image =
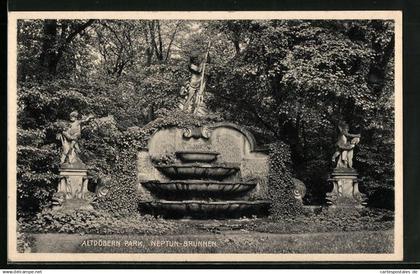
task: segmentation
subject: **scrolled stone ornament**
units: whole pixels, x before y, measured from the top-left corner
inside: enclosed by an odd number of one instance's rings
[[[61,207],[64,202],[65,202],[66,198],[66,194],[62,192],[58,192],[53,194],[52,201],[53,208],[57,208]]]
[[[106,176],[99,178],[97,181],[95,190],[96,196],[100,198],[103,197],[107,196],[107,193],[108,195],[110,188],[109,190],[110,181],[111,179],[107,176]]]
[[[187,138],[191,138],[192,136],[192,130],[189,128],[183,128],[183,137]]]
[[[305,197],[306,193],[306,188],[305,184],[301,181],[295,178],[292,178],[293,184],[294,184],[294,188],[293,192],[294,194],[294,198],[302,202],[304,197]]]
[[[332,205],[336,205],[338,199],[338,195],[336,193],[330,192],[331,193],[327,193],[326,196],[327,204]]]
[[[353,195],[354,199],[358,201],[360,204],[364,206],[368,204],[367,203],[368,198],[366,194],[358,192]]]
[[[73,198],[73,190],[71,185],[69,182],[69,177],[67,176],[62,176],[60,179],[57,193],[62,193],[64,197],[64,199],[69,199]]]
[[[208,127],[202,127],[201,132],[202,137],[206,139],[209,139],[211,136],[212,130]]]
[[[99,197],[103,197],[107,196],[107,195],[109,192],[109,188],[106,186],[99,186],[96,191],[96,195]]]
[[[203,138],[204,139],[209,139],[211,135],[211,129],[207,127],[194,127],[192,128],[184,128],[183,131],[183,137],[188,139],[192,138],[197,139]]]
[[[95,198],[96,197],[95,193],[91,192],[88,192],[84,194],[84,200],[89,201],[87,202],[92,202]]]

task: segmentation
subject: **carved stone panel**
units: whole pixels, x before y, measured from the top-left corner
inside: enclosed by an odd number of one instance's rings
[[[160,155],[164,155],[172,153],[174,153],[176,149],[176,147],[177,129],[173,128],[174,129],[166,129],[160,130],[153,134],[149,141],[148,148],[149,152],[152,157],[157,157]]]

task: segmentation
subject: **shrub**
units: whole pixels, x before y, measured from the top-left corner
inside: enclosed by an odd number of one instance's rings
[[[35,212],[45,207],[49,206],[54,189],[55,183],[58,177],[57,166],[53,163],[58,161],[58,157],[59,153],[56,144],[47,144],[45,140],[46,136],[44,130],[36,129],[25,129],[17,128],[17,175],[16,179],[17,185],[17,207],[19,216],[28,212]]]
[[[176,228],[176,224],[172,222],[161,219],[157,219],[149,215],[144,215],[134,214],[128,217],[115,216],[107,212],[103,211],[75,210],[63,211],[45,210],[37,215],[33,218],[21,223],[20,232],[33,233],[61,233],[112,234],[152,234],[157,235],[166,234]]]
[[[282,218],[285,216],[295,216],[302,213],[302,205],[295,199],[293,194],[294,186],[291,173],[289,167],[291,163],[290,152],[290,148],[284,143],[280,141],[269,145],[269,159],[270,163],[268,187],[269,197],[272,203],[270,212],[274,218]]]
[[[21,224],[22,220],[21,217],[17,222],[17,233],[16,238],[17,250],[20,254],[21,253],[31,252],[31,246],[33,246],[34,240],[34,238],[30,235],[26,234],[28,233],[21,232],[22,222]]]
[[[280,223],[275,216],[265,220],[256,220],[253,222],[244,223],[243,229],[268,233],[314,233],[333,232],[356,231],[376,231],[393,229],[394,225],[394,214],[392,211],[380,209],[343,209],[337,208],[333,210],[330,208],[321,208],[319,213],[307,212],[299,216],[283,216]]]

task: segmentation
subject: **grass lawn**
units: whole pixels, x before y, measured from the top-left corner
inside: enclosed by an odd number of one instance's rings
[[[381,210],[372,210],[352,211],[346,210],[336,211],[325,210],[317,213],[279,219],[261,218],[248,218],[224,220],[192,220],[188,219],[174,220],[158,219],[151,216],[144,216],[138,215],[125,218],[113,218],[98,212],[73,213],[69,214],[47,213],[42,217],[31,222],[21,222],[21,228],[18,240],[18,246],[21,251],[56,253],[93,253],[251,253],[393,253],[393,235],[394,219],[393,212]]]
[[[280,234],[242,231],[235,231],[219,233],[206,233],[195,235],[168,235],[164,236],[150,235],[88,235],[51,233],[41,234],[31,234],[32,242],[31,252],[54,253],[180,253],[389,253],[393,252],[393,230],[385,231],[364,231],[296,234]]]

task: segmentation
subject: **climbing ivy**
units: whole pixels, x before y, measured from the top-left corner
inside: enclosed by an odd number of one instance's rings
[[[291,155],[289,146],[280,141],[269,145],[269,167],[268,196],[272,203],[270,211],[273,218],[279,218],[283,216],[295,216],[304,212],[302,206],[294,197],[293,191],[294,187],[290,170],[291,160]]]
[[[110,168],[112,180],[110,182],[108,194],[97,201],[96,206],[101,209],[111,212],[116,215],[129,215],[137,212],[138,203],[141,198],[137,190],[137,155],[138,151],[147,147],[148,141],[153,134],[161,129],[173,127],[185,127],[200,126],[221,121],[220,117],[216,115],[211,115],[204,117],[200,117],[188,115],[181,111],[174,111],[170,112],[164,112],[160,113],[159,117],[143,127],[134,127],[127,129],[111,141],[115,144],[115,150],[117,154],[116,160]]]
[[[163,113],[156,119],[141,128],[137,127],[130,128],[120,134],[114,138],[115,151],[117,154],[116,160],[110,168],[111,177],[113,178],[109,186],[109,192],[107,196],[100,198],[96,204],[98,208],[111,212],[117,215],[129,215],[134,214],[137,210],[138,203],[141,198],[137,190],[136,169],[138,151],[147,147],[148,141],[153,134],[159,130],[172,127],[185,127],[200,126],[222,121],[222,118],[218,116],[199,117],[188,115],[180,111]],[[282,216],[290,216],[302,213],[302,207],[294,197],[293,190],[294,187],[290,170],[291,159],[289,146],[280,141],[269,145],[269,162],[270,168],[268,186],[268,198],[272,203],[270,214],[275,218]]]

